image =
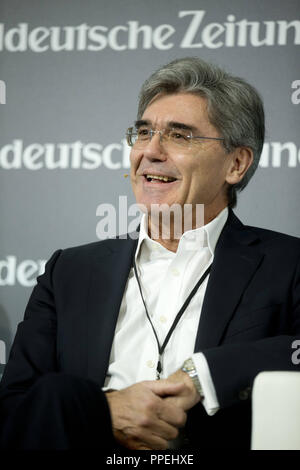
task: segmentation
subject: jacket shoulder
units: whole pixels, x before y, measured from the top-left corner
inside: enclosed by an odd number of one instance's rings
[[[88,259],[96,257],[98,258],[112,253],[125,247],[131,248],[134,244],[136,240],[132,234],[126,234],[121,237],[111,238],[107,239],[71,247],[66,248],[61,251],[61,255],[66,259],[75,259],[82,258]]]
[[[281,254],[288,253],[293,253],[300,256],[300,238],[284,233],[268,229],[250,225],[246,225],[241,222],[235,214],[231,210],[228,220],[228,226],[234,230],[229,232],[234,234],[241,243],[259,243],[268,250],[281,252]]]
[[[261,249],[265,254],[272,256],[272,259],[277,260],[279,265],[291,263],[289,264],[292,265],[296,262],[296,264],[300,262],[300,238],[294,236],[279,232],[267,229],[251,226],[246,226],[246,228],[256,234],[257,238],[259,241]]]
[[[69,257],[78,256],[83,255],[81,256],[86,256],[94,254],[95,252],[100,253],[110,252],[117,245],[119,240],[117,238],[113,239],[107,239],[88,243],[70,247],[64,248],[62,251],[63,255]]]
[[[246,224],[245,228],[253,232],[263,241],[267,243],[277,243],[283,245],[289,245],[294,247],[300,249],[300,238],[284,233],[268,229],[252,226],[247,226]]]

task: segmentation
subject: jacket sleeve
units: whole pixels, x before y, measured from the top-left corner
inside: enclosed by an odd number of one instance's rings
[[[295,351],[293,344],[300,344],[300,260],[296,268],[289,295],[289,302],[287,303],[286,314],[288,318],[289,327],[289,331],[282,331],[280,335],[280,329],[272,336],[259,339],[254,341],[229,343],[208,349],[202,351],[206,357],[218,400],[221,408],[225,408],[251,398],[251,392],[254,380],[257,374],[263,371],[296,371],[300,372],[300,361],[296,361],[292,359],[293,354]]]
[[[5,368],[0,387],[0,414],[4,417],[9,414],[19,401],[40,376],[46,373],[58,371],[56,356],[56,317],[55,300],[53,290],[52,278],[56,263],[62,251],[63,250],[57,250],[48,261],[45,268],[45,273],[37,278],[37,284],[33,290],[26,308],[23,321],[19,323],[7,364]]]

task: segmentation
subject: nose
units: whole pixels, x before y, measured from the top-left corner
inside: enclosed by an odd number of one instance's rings
[[[161,133],[157,132],[152,137],[146,145],[143,150],[143,156],[147,158],[152,161],[159,160],[166,160],[167,156],[162,140],[162,138]]]

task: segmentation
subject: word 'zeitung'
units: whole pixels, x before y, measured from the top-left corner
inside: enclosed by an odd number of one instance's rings
[[[179,32],[173,24],[162,24],[155,26],[141,23],[135,20],[129,20],[123,24],[110,27],[103,25],[89,25],[85,23],[75,26],[40,26],[32,28],[28,23],[22,22],[8,29],[4,23],[0,23],[0,51],[21,52],[29,50],[38,53],[49,51],[57,52],[66,51],[101,51],[107,48],[121,52],[127,50],[148,49],[168,50],[178,46],[183,49],[197,49],[201,48],[216,49],[224,47],[239,47],[284,46],[288,44],[300,45],[300,20],[287,21],[283,19],[275,21],[268,20],[250,21],[245,18],[238,18],[230,13],[222,22],[211,21],[211,15],[204,10],[183,10],[178,12],[178,17],[184,26],[184,32]]]

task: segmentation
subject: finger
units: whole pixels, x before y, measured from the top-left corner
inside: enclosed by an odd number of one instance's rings
[[[177,383],[168,381],[167,379],[163,379],[161,380],[144,382],[151,391],[157,395],[162,397],[172,395],[170,396],[176,395],[180,393],[184,390],[185,386],[184,384],[179,382]]]
[[[143,432],[142,441],[138,438],[128,438],[122,442],[122,445],[132,450],[166,450],[168,447],[168,441],[160,436],[155,434],[151,432]]]
[[[168,441],[171,440],[175,439],[178,435],[178,427],[175,426],[166,421],[165,419],[161,418],[152,426],[151,431],[156,435]]]
[[[137,442],[146,444],[145,445],[154,449],[166,449],[168,445],[168,441],[176,438],[178,434],[178,429],[174,426],[167,423],[158,416],[158,410],[160,407],[160,402],[164,401],[156,396],[156,404],[158,405],[154,413],[144,413],[136,415],[133,421],[129,421],[122,430],[123,431],[114,430],[114,435],[118,442],[125,446],[133,449]]]
[[[168,441],[176,438],[178,434],[178,428],[172,424],[167,421],[172,421],[172,418],[165,419],[166,412],[163,411],[166,407],[170,413],[174,412],[172,405],[164,405],[163,400],[161,399],[157,399],[155,412],[153,413],[138,416],[136,423],[138,425],[128,430],[134,438],[138,439],[141,441],[153,444],[152,440],[153,436],[157,436],[162,439]],[[182,413],[181,409],[178,414]]]
[[[141,444],[141,445],[139,448],[139,450],[166,450],[168,447],[168,441],[158,436],[154,435],[153,434],[150,440],[149,438],[149,442],[145,444]]]
[[[136,430],[129,430],[126,432],[114,430],[114,436],[117,442],[125,448],[132,450],[153,450],[151,449],[165,450],[168,444],[167,441],[154,434],[149,430],[143,430],[138,433]]]
[[[167,423],[177,428],[181,428],[185,426],[186,421],[187,417],[186,413],[181,405],[180,399],[177,399],[177,397],[170,397],[164,399],[159,409],[158,414],[161,419]]]

